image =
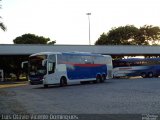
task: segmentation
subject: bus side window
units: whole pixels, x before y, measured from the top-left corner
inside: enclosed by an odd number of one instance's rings
[[[93,64],[94,62],[93,63],[93,58],[90,56],[83,56],[84,62],[86,64]]]

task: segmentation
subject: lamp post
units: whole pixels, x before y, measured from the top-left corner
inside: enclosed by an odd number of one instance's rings
[[[89,45],[91,45],[90,36],[90,17],[89,16],[92,14],[90,13],[86,13],[86,15],[88,15],[89,26]]]

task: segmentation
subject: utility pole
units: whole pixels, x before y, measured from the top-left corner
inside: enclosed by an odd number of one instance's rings
[[[86,15],[88,15],[89,27],[89,45],[91,45],[90,36],[90,17],[91,13],[86,13]]]

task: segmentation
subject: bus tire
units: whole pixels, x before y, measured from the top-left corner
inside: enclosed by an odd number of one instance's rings
[[[85,81],[80,81],[81,84],[85,84]]]
[[[67,85],[67,81],[66,77],[61,77],[60,82],[60,87],[63,87]]]
[[[120,79],[120,77],[116,76],[113,77],[116,79]]]
[[[153,76],[157,78],[160,76],[157,74],[155,75]]]
[[[46,84],[44,84],[44,88],[48,88],[48,85]]]
[[[153,76],[153,72],[149,72],[148,75],[149,78],[152,78]]]
[[[104,73],[102,76],[102,80],[99,82],[104,82],[106,79],[106,75]]]
[[[102,77],[99,75],[97,75],[96,79],[96,83],[98,83],[102,82]]]
[[[141,73],[141,77],[146,78],[147,77],[146,73],[142,72],[144,73]]]
[[[30,85],[36,85],[32,82],[30,82]]]
[[[95,84],[97,83],[97,80],[95,80],[91,81]]]

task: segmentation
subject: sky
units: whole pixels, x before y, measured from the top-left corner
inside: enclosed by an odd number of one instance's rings
[[[0,9],[0,16],[2,16],[1,20],[7,27],[7,32],[0,31],[0,44],[13,44],[13,40],[17,37],[29,33],[34,34],[39,36],[43,36],[52,40],[56,40],[56,44],[84,45],[89,45],[89,24],[88,17],[85,13],[91,13],[90,18],[90,34],[91,44],[94,45],[95,41],[99,38],[102,33],[107,33],[111,28],[116,27],[128,25],[133,25],[137,27],[143,26],[144,24],[159,26],[160,24],[160,0],[2,0],[0,3],[2,5],[2,9]]]

